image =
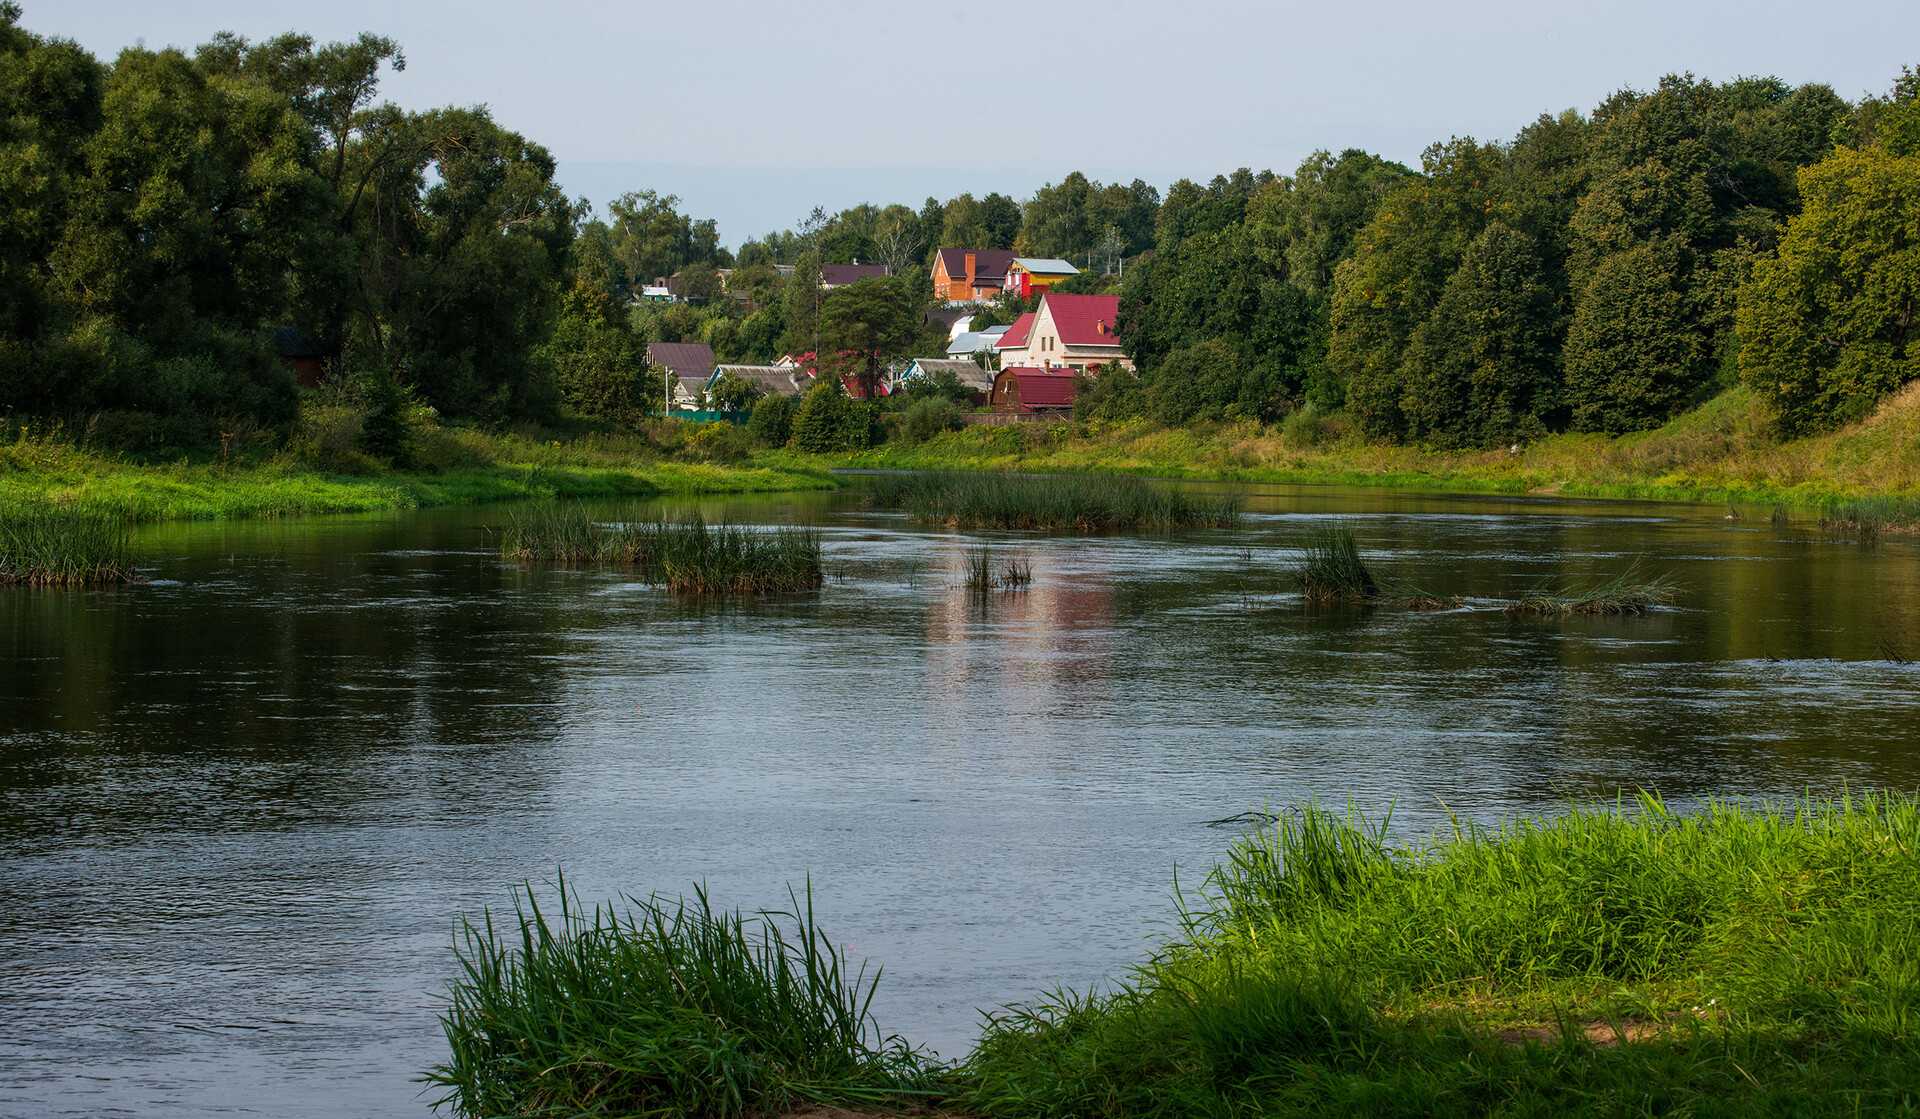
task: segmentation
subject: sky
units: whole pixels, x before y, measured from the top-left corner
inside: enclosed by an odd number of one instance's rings
[[[609,199],[643,188],[680,196],[682,212],[717,221],[723,244],[794,226],[810,210],[1000,191],[1019,199],[1077,169],[1100,181],[1206,179],[1241,166],[1287,173],[1315,149],[1362,148],[1415,166],[1425,145],[1457,135],[1506,140],[1541,112],[1588,111],[1617,88],[1649,88],[1670,71],[1719,80],[1773,74],[1793,84],[1824,81],[1849,100],[1888,90],[1904,65],[1920,65],[1920,5],[1908,0],[1783,0],[1454,4],[1401,0],[1309,4],[1232,0],[976,1],[953,5],[783,0],[692,0],[618,3],[407,0],[247,0],[22,0],[28,30],[75,40],[105,59],[128,45],[192,47],[224,29],[254,40],[295,29],[327,42],[371,30],[401,42],[408,68],[383,79],[382,95],[409,109],[485,103],[499,122],[551,150],[564,188],[605,212]]]

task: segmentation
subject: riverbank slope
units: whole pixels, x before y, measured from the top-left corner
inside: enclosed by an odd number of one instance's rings
[[[1246,422],[1165,428],[1143,421],[1115,426],[1075,424],[974,427],[915,443],[894,442],[834,459],[837,465],[859,468],[1078,471],[1286,483],[1359,484],[1410,488],[1811,505],[1852,497],[1920,495],[1920,382],[1887,400],[1866,419],[1838,431],[1783,443],[1769,438],[1757,402],[1745,387],[1723,394],[1654,431],[1617,437],[1593,434],[1556,434],[1517,448],[1451,451],[1364,442],[1338,419],[1269,426]]]

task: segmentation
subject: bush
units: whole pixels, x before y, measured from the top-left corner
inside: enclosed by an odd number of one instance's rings
[[[898,415],[896,431],[905,442],[922,442],[942,432],[962,430],[965,426],[963,413],[957,404],[944,397],[928,397],[914,402]]]
[[[780,447],[787,445],[792,436],[794,417],[798,407],[796,399],[790,396],[773,395],[764,397],[754,404],[746,430],[752,436],[767,446]]]
[[[1286,417],[1281,426],[1282,433],[1288,445],[1294,447],[1305,447],[1316,446],[1325,440],[1327,433],[1327,424],[1323,415],[1315,406],[1295,410]]]
[[[792,444],[796,449],[809,453],[828,453],[851,449],[863,449],[871,443],[871,409],[863,403],[853,401],[835,378],[828,377],[819,381],[806,395],[793,419]]]

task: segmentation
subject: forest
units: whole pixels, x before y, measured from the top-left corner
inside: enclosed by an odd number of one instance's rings
[[[661,383],[646,369],[645,342],[706,340],[723,363],[819,350],[866,368],[944,350],[945,330],[926,326],[928,264],[939,247],[1009,248],[1082,266],[1068,289],[1121,295],[1121,338],[1139,374],[1109,368],[1083,380],[1079,419],[1173,423],[1343,413],[1369,438],[1444,448],[1501,445],[1560,431],[1629,432],[1653,427],[1737,384],[1750,385],[1783,438],[1844,424],[1920,373],[1911,338],[1920,267],[1920,75],[1906,70],[1886,93],[1850,102],[1825,85],[1670,75],[1649,91],[1619,90],[1590,111],[1544,114],[1508,141],[1453,137],[1428,147],[1417,169],[1361,151],[1315,152],[1289,175],[1240,169],[1205,182],[1100,184],[1075,171],[1021,201],[1001,193],[824,212],[728,249],[673,196],[637,190],[596,211],[558,186],[552,154],[475,107],[407,111],[379,98],[380,76],[407,65],[400,44],[374,35],[325,45],[294,32],[257,44],[226,33],[192,51],[128,48],[111,61],[20,28],[18,5],[0,2],[0,412],[55,419],[109,450],[203,446],[236,429],[286,432],[301,410],[283,343],[298,337],[365,400],[406,400],[448,422],[636,422],[660,406]],[[893,276],[822,291],[820,266],[857,261],[891,265]],[[640,287],[674,275],[681,302],[640,304]],[[982,308],[977,327],[1032,308],[1013,297]]]

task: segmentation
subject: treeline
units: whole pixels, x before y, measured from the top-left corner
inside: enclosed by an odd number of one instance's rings
[[[1419,172],[1355,151],[1314,155],[1291,178],[1239,175],[1204,188],[1178,184],[1160,209],[1154,254],[1126,275],[1122,335],[1142,375],[1110,374],[1093,384],[1082,412],[1113,417],[1149,412],[1170,423],[1202,416],[1276,419],[1300,409],[1348,409],[1368,435],[1445,446],[1489,445],[1567,429],[1619,433],[1653,427],[1744,378],[1771,405],[1783,435],[1853,419],[1920,370],[1909,343],[1920,273],[1920,111],[1910,70],[1888,96],[1850,105],[1822,84],[1791,88],[1772,78],[1718,84],[1672,75],[1651,92],[1619,91],[1588,115],[1543,116],[1506,144],[1457,139],[1428,148]]]
[[[287,422],[297,409],[293,383],[272,342],[274,327],[294,331],[343,364],[384,372],[405,361],[405,377],[444,413],[490,418],[552,409],[556,390],[533,353],[550,339],[579,211],[553,182],[554,162],[544,149],[497,125],[482,108],[407,112],[374,101],[380,71],[405,65],[396,43],[373,36],[322,46],[292,33],[257,45],[226,34],[194,51],[127,49],[107,65],[70,42],[42,39],[19,28],[19,6],[0,3],[0,400],[10,409],[133,425],[237,415],[268,425]]]

